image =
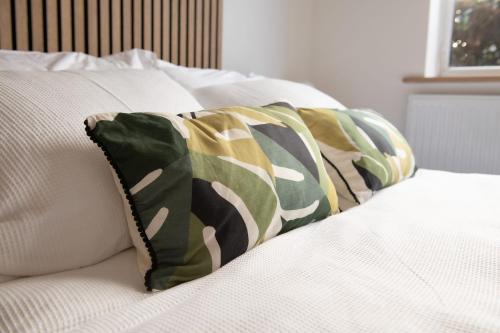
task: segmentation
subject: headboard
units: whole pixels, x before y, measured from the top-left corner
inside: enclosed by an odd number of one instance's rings
[[[47,52],[68,51],[84,52],[96,56],[102,56],[134,48],[140,48],[154,51],[159,58],[178,64],[191,67],[220,68],[221,58],[222,0],[0,0],[0,49],[6,49]]]

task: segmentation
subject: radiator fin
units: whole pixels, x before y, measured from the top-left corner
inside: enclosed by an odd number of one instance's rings
[[[469,173],[479,173],[500,174],[500,96],[444,95],[411,95],[409,98],[406,131],[407,138],[414,151],[419,167]]]

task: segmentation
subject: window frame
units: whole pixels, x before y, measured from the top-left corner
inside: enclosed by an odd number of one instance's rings
[[[500,66],[450,66],[451,45],[453,29],[453,20],[455,16],[455,0],[431,0],[430,2],[426,62],[425,77],[468,77],[472,76],[481,77],[500,76]]]

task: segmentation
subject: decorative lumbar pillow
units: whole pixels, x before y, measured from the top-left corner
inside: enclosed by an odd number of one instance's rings
[[[90,138],[101,147],[117,175],[129,207],[131,235],[138,250],[139,266],[145,277],[145,284],[149,290],[162,290],[208,274],[264,241],[278,234],[324,218],[338,211],[336,192],[321,160],[321,154],[310,132],[294,110],[283,104],[258,108],[235,107],[177,115],[142,113],[129,114],[119,113],[100,114],[86,118],[86,128]]]
[[[0,276],[30,276],[68,270],[100,262],[132,245],[124,218],[122,201],[109,177],[109,168],[99,149],[89,140],[80,122],[88,116],[100,112],[158,112],[166,109],[175,113],[201,110],[200,106],[187,91],[161,71],[116,70],[95,72],[91,71],[67,72],[27,71],[12,72],[0,70]]]
[[[372,196],[374,192],[399,182],[413,175],[416,170],[414,157],[411,148],[403,136],[396,128],[376,112],[369,110],[298,109],[298,112],[310,130],[319,146],[329,174],[337,190],[340,209],[344,210],[364,202]]]

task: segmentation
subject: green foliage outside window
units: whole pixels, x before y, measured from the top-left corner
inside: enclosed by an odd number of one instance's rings
[[[500,0],[456,0],[451,45],[450,66],[500,66]]]

